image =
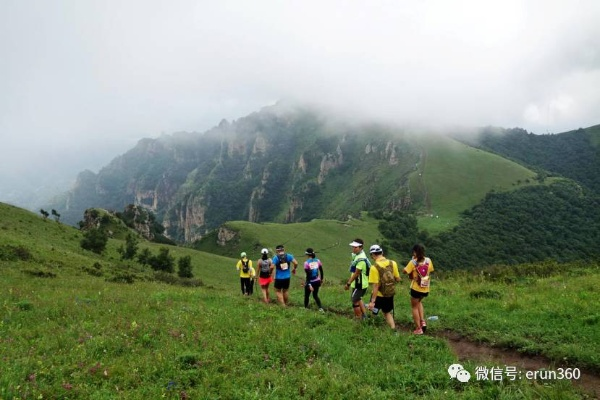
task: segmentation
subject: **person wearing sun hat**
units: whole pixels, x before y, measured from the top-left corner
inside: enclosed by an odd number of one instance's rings
[[[349,244],[352,248],[352,261],[350,265],[350,271],[351,275],[345,286],[345,290],[351,289],[351,300],[353,305],[354,315],[357,320],[359,320],[367,318],[367,311],[362,298],[366,294],[368,287],[368,270],[370,266],[370,263],[363,249],[364,242],[361,238],[356,238]]]
[[[252,290],[251,279],[254,275],[254,270],[252,266],[252,260],[248,259],[246,252],[242,252],[238,261],[236,265],[236,268],[239,272],[242,295],[252,295]]]

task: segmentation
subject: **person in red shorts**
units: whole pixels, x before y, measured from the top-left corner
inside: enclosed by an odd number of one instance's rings
[[[273,279],[272,274],[273,276],[274,267],[271,260],[268,255],[269,251],[265,247],[261,251],[261,258],[257,262],[257,270],[259,277],[258,278],[262,293],[264,302],[268,304],[270,303],[269,286]]]

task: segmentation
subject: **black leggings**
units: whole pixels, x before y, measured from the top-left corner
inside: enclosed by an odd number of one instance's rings
[[[312,292],[313,297],[319,308],[322,308],[321,302],[319,297],[318,294],[321,284],[320,280],[319,282],[312,282],[311,284],[314,290]],[[306,283],[305,285],[305,289],[304,304],[305,308],[308,308],[310,295],[311,293],[310,287]]]
[[[253,293],[253,284],[252,286],[253,281],[249,278],[240,278],[241,288],[242,294],[252,295]]]

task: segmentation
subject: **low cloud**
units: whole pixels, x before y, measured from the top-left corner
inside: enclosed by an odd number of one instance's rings
[[[600,51],[598,47],[600,3],[594,0],[570,1],[511,0],[490,2],[429,0],[412,4],[389,1],[368,2],[355,0],[285,2],[261,0],[205,2],[177,0],[171,2],[131,0],[119,2],[25,1],[7,0],[0,4],[0,124],[0,159],[18,169],[52,169],[55,159],[69,161],[74,169],[96,169],[135,144],[141,138],[179,131],[205,131],[223,119],[237,119],[283,98],[320,104],[355,115],[389,120],[404,124],[418,124],[520,127],[536,133],[559,132],[599,124]]]

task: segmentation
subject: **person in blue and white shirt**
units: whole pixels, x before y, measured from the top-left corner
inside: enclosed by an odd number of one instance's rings
[[[304,307],[308,309],[311,292],[320,312],[323,312],[322,304],[318,293],[324,278],[322,263],[316,256],[315,251],[311,248],[307,248],[305,252],[307,259],[304,264],[304,268],[306,275],[306,280],[304,284],[305,291],[304,300]]]

